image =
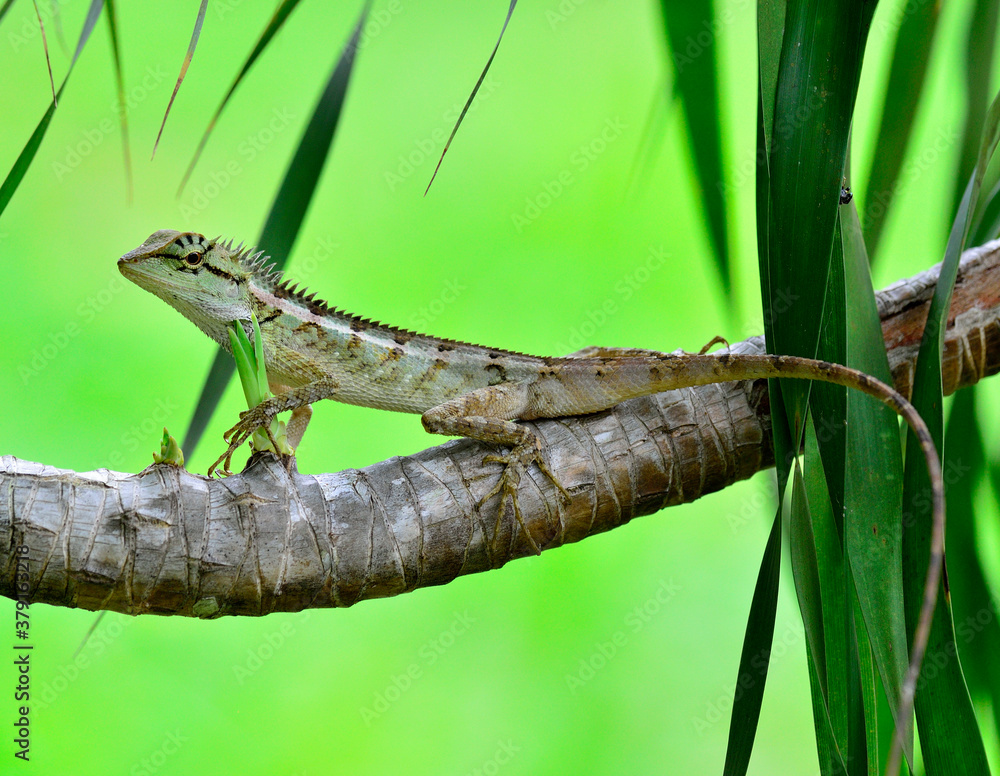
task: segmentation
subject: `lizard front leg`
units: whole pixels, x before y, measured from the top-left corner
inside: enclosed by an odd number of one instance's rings
[[[517,488],[522,474],[533,462],[553,482],[565,499],[570,499],[569,494],[551,472],[543,456],[540,440],[532,431],[512,421],[523,415],[529,407],[530,383],[506,383],[476,390],[443,403],[422,414],[422,422],[427,432],[453,436],[463,436],[510,448],[508,454],[491,454],[484,456],[483,461],[500,463],[504,466],[497,484],[477,503],[478,508],[495,495],[501,494],[496,527],[497,531],[507,500],[511,502],[515,518],[535,552],[540,554],[541,550],[524,523],[517,498]]]
[[[224,434],[224,439],[229,443],[226,451],[212,465],[207,472],[210,477],[217,468],[222,474],[231,474],[229,468],[232,456],[241,445],[246,442],[257,428],[264,428],[270,436],[270,423],[279,413],[293,409],[293,423],[297,413],[299,418],[303,418],[300,409],[336,393],[340,386],[333,378],[325,377],[270,398],[240,414],[240,420],[228,431]],[[295,432],[300,439],[306,425],[300,421],[296,426]],[[310,413],[304,416],[307,423]]]
[[[310,404],[306,404],[293,409],[292,414],[286,425],[286,438],[288,445],[294,449],[298,447],[311,418],[312,409]],[[287,386],[271,382],[270,387],[274,395],[281,395],[293,390]]]

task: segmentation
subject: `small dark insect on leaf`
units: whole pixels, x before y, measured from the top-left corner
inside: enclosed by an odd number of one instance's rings
[[[851,187],[843,186],[842,185],[840,195],[840,204],[844,205],[850,203],[853,198],[853,194],[850,188]]]

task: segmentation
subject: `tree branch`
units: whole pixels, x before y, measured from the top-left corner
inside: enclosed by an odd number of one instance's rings
[[[457,576],[497,568],[532,551],[509,510],[498,519],[497,499],[475,508],[500,473],[496,464],[483,465],[484,445],[461,439],[403,458],[393,458],[364,469],[312,476],[297,474],[269,455],[255,456],[245,473],[216,481],[165,465],[155,465],[136,475],[101,470],[80,474],[4,456],[0,460],[0,594],[15,598],[21,583],[27,600],[94,610],[215,617],[341,606],[448,582]],[[540,548],[549,549],[618,527],[633,518],[699,498],[774,465],[766,382],[754,381],[678,390],[626,402],[613,410],[586,417],[532,423],[544,442],[551,468],[573,497],[562,504],[550,482],[535,470],[519,486],[519,501],[526,527]],[[945,393],[1000,371],[1000,241],[965,252],[945,337]],[[878,303],[894,378],[899,391],[909,394],[914,360],[937,275],[937,267],[879,292]],[[733,346],[734,352],[762,352],[763,340],[756,337]]]

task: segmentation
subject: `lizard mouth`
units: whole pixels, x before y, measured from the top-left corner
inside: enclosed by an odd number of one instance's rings
[[[117,263],[118,268],[121,273],[129,277],[134,276],[137,263],[137,258],[132,256],[130,254],[120,257]]]

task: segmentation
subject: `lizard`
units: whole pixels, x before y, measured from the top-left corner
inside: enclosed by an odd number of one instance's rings
[[[500,482],[483,501],[500,493],[511,498],[519,475],[534,462],[566,498],[570,496],[548,469],[538,436],[517,421],[585,415],[612,408],[625,400],[675,389],[738,380],[781,378],[817,380],[859,390],[887,404],[911,426],[928,461],[933,486],[940,479],[938,455],[924,421],[904,396],[872,376],[846,366],[805,357],[764,354],[705,353],[718,337],[699,353],[663,353],[646,349],[590,347],[563,357],[542,357],[430,336],[376,322],[335,309],[285,278],[262,252],[192,232],[160,230],[117,261],[124,277],[166,301],[223,348],[232,352],[227,327],[237,321],[252,339],[251,312],[258,318],[270,386],[276,395],[240,415],[240,421],[224,434],[229,448],[208,470],[228,474],[233,453],[260,427],[266,428],[276,415],[292,409],[287,441],[295,448],[304,434],[313,403],[326,398],[367,407],[420,414],[424,428],[430,433],[467,437],[511,450],[507,455],[489,454],[485,460],[503,464]]]
[[[311,404],[326,398],[367,407],[420,414],[424,428],[431,433],[472,438],[509,451],[485,455],[483,459],[503,465],[497,484],[477,503],[479,508],[499,493],[501,515],[509,499],[517,522],[535,553],[541,551],[522,520],[515,493],[522,473],[534,463],[567,500],[570,496],[547,465],[538,435],[518,421],[585,415],[609,409],[625,400],[675,389],[737,380],[788,378],[823,381],[862,391],[889,406],[909,424],[924,454],[932,487],[932,550],[901,710],[910,708],[936,599],[943,560],[944,530],[944,493],[940,462],[930,432],[914,406],[890,386],[861,371],[827,361],[775,354],[669,353],[627,348],[588,348],[561,358],[541,357],[425,335],[372,321],[332,307],[283,277],[263,252],[192,232],[160,230],[118,260],[122,275],[167,302],[226,350],[231,350],[227,327],[238,322],[252,339],[251,312],[258,319],[270,387],[276,395],[241,414],[239,421],[224,435],[229,447],[208,470],[228,473],[233,453],[260,427],[267,429],[278,413],[293,410],[287,433],[289,444],[297,446],[308,422]]]

